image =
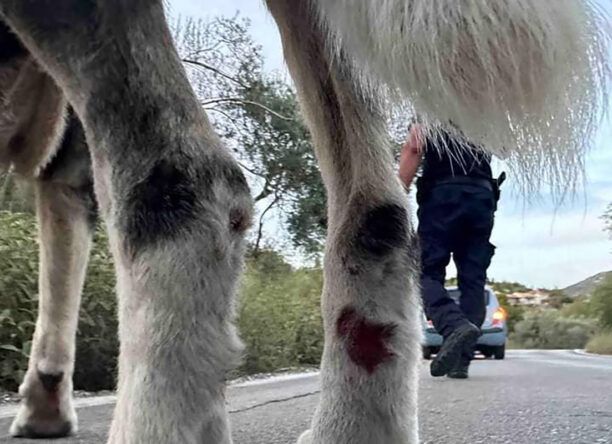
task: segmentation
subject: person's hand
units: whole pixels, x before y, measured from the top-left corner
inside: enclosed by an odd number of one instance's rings
[[[407,140],[403,146],[401,151],[408,150],[414,155],[418,154],[422,154],[425,144],[425,130],[422,124],[415,123],[410,126],[410,128]]]
[[[399,177],[407,189],[412,182],[422,159],[422,156],[425,145],[425,141],[424,130],[420,124],[413,124],[410,130],[409,136],[406,142],[402,147],[400,156],[399,169]]]

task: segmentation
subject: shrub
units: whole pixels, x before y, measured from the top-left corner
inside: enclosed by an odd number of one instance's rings
[[[22,379],[26,368],[37,314],[38,294],[38,258],[37,225],[34,215],[23,213],[0,212],[0,347],[3,357],[0,367],[0,387],[14,391]],[[74,384],[76,389],[96,390],[114,387],[114,376],[118,349],[113,267],[106,245],[106,238],[99,230],[95,236],[83,294],[77,336],[77,348]]]
[[[38,248],[35,240],[37,235],[37,228],[35,220],[31,215],[0,212],[0,352],[3,357],[0,361],[0,386],[14,390],[22,380],[27,364],[36,317],[37,300]]]
[[[612,328],[612,276],[608,276],[595,290],[591,298],[592,305],[602,327],[608,329]]]
[[[322,273],[320,269],[294,269],[283,260],[282,256],[272,251],[265,251],[247,259],[247,270],[242,282],[237,323],[246,348],[243,362],[237,374],[264,372],[286,367],[318,364],[322,353],[323,337],[320,310],[320,296],[322,285]],[[0,352],[2,356],[0,363],[0,387],[15,391],[26,369],[36,317],[38,300],[37,294],[38,254],[36,219],[31,214],[0,212]],[[77,350],[74,381],[75,389],[97,390],[114,388],[118,348],[116,311],[115,280],[111,257],[108,251],[106,238],[102,230],[98,230],[95,236],[82,298],[77,336]]]
[[[320,311],[320,297],[322,286],[322,273],[320,269],[302,269],[294,270],[283,261],[271,260],[271,256],[278,256],[275,252],[267,251],[255,258],[249,259],[240,297],[240,307],[238,321],[241,336],[246,347],[243,365],[239,368],[240,373],[249,373],[269,371],[285,367],[318,364],[322,353],[323,335]]]
[[[612,355],[612,331],[604,331],[592,337],[589,341],[586,346],[586,351],[593,353],[602,354]]]
[[[589,319],[565,318],[561,316],[559,312],[555,310],[547,310],[527,313],[522,320],[516,324],[514,334],[512,338],[519,346],[526,348],[553,349],[566,349],[583,348],[591,337],[593,336],[597,328],[596,321]]]
[[[561,308],[560,312],[563,317],[572,318],[580,318],[595,319],[597,318],[597,314],[590,299],[587,297],[579,297],[570,304],[565,305]]]

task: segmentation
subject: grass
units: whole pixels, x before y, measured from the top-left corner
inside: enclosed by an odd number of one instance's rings
[[[612,355],[612,330],[596,334],[590,339],[586,346],[586,351],[592,353],[601,354]]]

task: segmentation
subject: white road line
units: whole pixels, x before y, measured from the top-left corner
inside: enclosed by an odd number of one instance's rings
[[[612,355],[604,355],[586,352],[585,350],[577,349],[573,350],[572,353],[576,355],[583,356],[605,360],[612,361]]]
[[[229,383],[228,387],[233,388],[240,388],[244,387],[264,385],[269,384],[280,382],[297,380],[306,379],[319,375],[319,371],[312,371],[314,372],[309,372],[290,374],[278,375],[265,378],[257,379],[252,380],[239,383]]]

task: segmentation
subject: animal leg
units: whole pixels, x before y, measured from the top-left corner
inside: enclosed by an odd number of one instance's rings
[[[203,443],[227,444],[231,442],[224,396],[226,374],[238,361],[240,345],[233,324],[235,286],[242,264],[244,233],[250,222],[251,202],[248,187],[239,167],[221,144],[190,88],[166,23],[161,0],[107,0],[15,1],[0,1],[0,12],[30,50],[55,79],[83,122],[92,156],[96,196],[108,230],[118,276],[120,356],[117,405],[109,437],[110,443]]]
[[[375,103],[364,98],[342,57],[330,59],[325,49],[325,35],[319,28],[308,2],[293,0],[268,0],[268,5],[279,26],[287,62],[299,92],[301,103],[315,141],[315,147],[328,197],[328,232],[325,256],[322,304],[325,334],[325,343],[321,369],[321,400],[312,422],[312,430],[300,437],[300,443],[333,444],[369,444],[374,443],[403,444],[418,442],[417,405],[417,369],[420,353],[419,297],[414,283],[418,273],[417,248],[408,213],[408,201],[394,172],[390,147],[385,132],[385,122]]]
[[[17,416],[12,424],[10,431],[11,435],[36,438],[65,436],[77,432],[77,419],[72,400],[72,378],[75,355],[75,339],[80,301],[88,257],[93,226],[92,220],[93,190],[90,182],[84,186],[74,187],[68,184],[42,178],[36,184],[40,242],[39,302],[38,315],[28,367],[24,380],[19,390],[23,399]]]

